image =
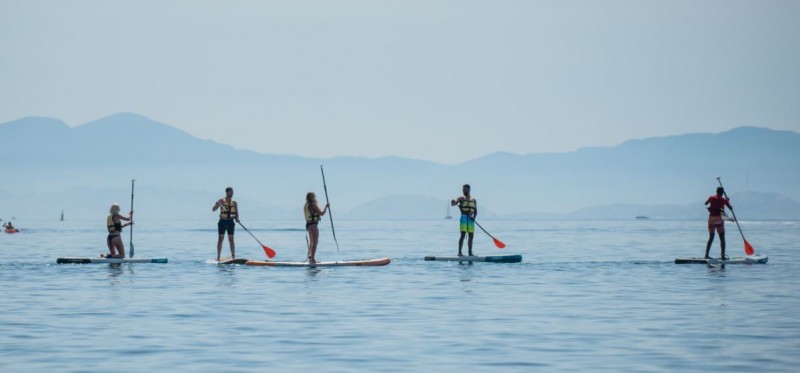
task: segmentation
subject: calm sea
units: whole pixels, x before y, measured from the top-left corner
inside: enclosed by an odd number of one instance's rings
[[[476,254],[523,254],[520,264],[425,262],[423,256],[456,254],[457,221],[340,221],[335,227],[341,250],[335,248],[328,225],[322,225],[319,261],[387,257],[393,260],[389,266],[372,268],[270,268],[206,264],[215,256],[216,221],[137,222],[133,237],[137,257],[169,257],[169,264],[91,265],[56,265],[58,256],[95,256],[104,251],[104,218],[94,222],[16,222],[21,234],[0,236],[0,372],[102,372],[181,371],[214,372],[315,371],[685,371],[796,372],[800,367],[800,222],[742,222],[745,235],[758,252],[769,255],[769,264],[720,268],[672,264],[675,257],[702,256],[707,235],[704,221],[525,221],[483,220],[482,225],[508,246],[500,251],[483,232],[476,232]],[[302,260],[305,255],[303,222],[249,221],[245,223],[260,240],[278,252],[278,260]],[[262,259],[265,255],[255,240],[237,227],[238,257]],[[742,240],[733,224],[728,224],[729,254],[743,255]]]

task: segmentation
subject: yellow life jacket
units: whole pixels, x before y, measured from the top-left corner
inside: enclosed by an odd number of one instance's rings
[[[313,209],[307,202],[304,206],[304,211],[305,219],[307,223],[318,223],[321,219],[320,215],[316,213],[316,209]]]
[[[120,233],[122,230],[121,222],[114,222],[113,218],[114,214],[109,214],[107,218],[107,228],[109,233]]]
[[[469,199],[466,199],[459,202],[459,208],[461,212],[462,215],[474,215],[474,214],[477,210],[477,206],[476,201],[474,197],[470,197]]]
[[[225,198],[223,198],[223,202],[221,205],[220,219],[225,220],[229,220],[233,219],[238,218],[238,214],[237,207],[233,198],[229,201]]]

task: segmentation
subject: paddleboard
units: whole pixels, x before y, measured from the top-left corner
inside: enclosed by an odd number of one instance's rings
[[[717,258],[706,259],[702,258],[679,258],[675,259],[675,264],[748,264],[764,264],[768,262],[768,257],[765,255],[753,255],[755,256],[735,257],[724,260],[721,260]]]
[[[228,258],[223,258],[219,261],[215,260],[208,260],[205,262],[209,264],[230,265],[244,265],[248,260],[249,259],[239,258],[234,259]]]
[[[57,258],[57,264],[84,264],[107,263],[111,264],[120,263],[168,263],[168,258],[98,258],[66,257]]]
[[[328,267],[351,266],[381,266],[389,264],[392,261],[388,258],[382,258],[378,259],[369,259],[345,261],[317,261],[314,265],[307,262],[273,261],[264,261],[250,260],[245,263],[246,265],[259,266],[286,267]]]
[[[482,262],[505,263],[517,263],[522,261],[522,255],[497,255],[495,256],[426,256],[423,260],[430,261],[448,261],[471,262]]]

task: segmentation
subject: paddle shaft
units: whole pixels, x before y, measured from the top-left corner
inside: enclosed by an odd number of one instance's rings
[[[276,254],[274,250],[268,247],[262,243],[239,221],[236,222],[249,234],[260,244],[269,258],[273,258]]]
[[[238,222],[240,226],[254,238],[257,242],[263,246],[264,246],[247,228],[240,222]]]
[[[495,239],[492,235],[483,228],[474,218],[470,217],[475,224],[485,233],[490,237],[494,239]]]
[[[335,230],[333,222],[332,213],[329,203],[327,188],[325,179],[324,170],[322,165],[320,165],[320,168],[322,176],[324,189],[326,200],[326,204],[328,204],[328,213],[331,225],[332,230],[332,234],[337,248],[337,252],[339,252],[339,248],[338,241],[336,237]]]
[[[733,216],[738,229],[743,240],[743,241],[747,242],[744,236],[741,228],[739,224],[734,211],[732,207],[729,207]],[[726,192],[725,193],[724,188],[721,182],[721,178],[717,177],[718,182],[721,188],[722,186],[723,190],[723,194],[727,200],[728,199],[729,199]]]
[[[469,218],[485,233],[491,238],[492,238],[495,244],[498,248],[504,248],[505,244],[504,243],[493,236],[487,231],[472,217]]]
[[[130,235],[129,239],[130,251],[130,257],[133,258],[134,256],[134,247],[132,239],[133,233],[133,218],[131,215]],[[133,211],[134,197],[134,187],[135,179],[134,179],[132,180],[131,181],[131,211]]]

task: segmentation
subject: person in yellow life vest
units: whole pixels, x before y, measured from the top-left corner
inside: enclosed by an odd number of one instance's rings
[[[227,231],[231,255],[232,258],[235,259],[235,245],[234,240],[235,222],[239,222],[240,214],[239,215],[238,203],[233,198],[233,187],[227,187],[225,191],[226,192],[226,196],[216,201],[212,209],[213,212],[220,208],[220,217],[218,223],[217,261],[221,260],[220,259],[222,244],[225,234]]]
[[[107,241],[107,245],[110,253],[101,257],[107,258],[125,258],[125,249],[121,234],[123,228],[134,224],[132,220],[133,211],[130,211],[128,216],[123,216],[119,214],[121,209],[119,203],[114,203],[110,208],[107,218],[107,228],[108,232]],[[122,220],[130,222],[122,225]]]
[[[315,255],[316,253],[319,237],[318,224],[321,219],[329,209],[329,204],[326,204],[325,209],[320,209],[314,192],[308,192],[306,196],[306,202],[304,206],[304,212],[306,224],[306,228],[309,238],[308,246],[307,261],[312,264],[316,263]]]
[[[471,188],[469,184],[464,184],[462,188],[463,195],[451,200],[451,206],[454,206],[458,205],[461,213],[460,222],[460,235],[458,247],[458,256],[463,256],[462,252],[463,242],[466,234],[468,234],[468,255],[473,256],[473,240],[475,228],[475,219],[477,216],[478,212],[476,199],[470,195]]]

